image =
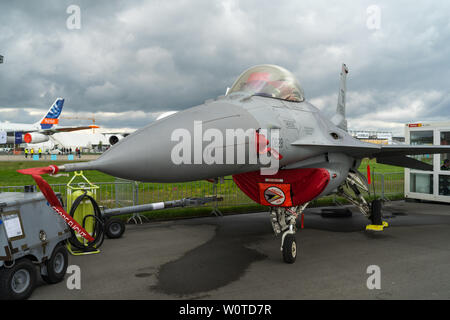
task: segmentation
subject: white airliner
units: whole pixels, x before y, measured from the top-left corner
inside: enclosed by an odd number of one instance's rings
[[[50,135],[59,132],[66,132],[89,129],[100,127],[94,125],[84,126],[73,126],[57,127],[64,103],[64,98],[57,98],[43,118],[39,121],[32,124],[0,122],[0,131],[6,132],[7,138],[5,143],[20,143],[24,142],[29,143],[39,143],[48,141]]]

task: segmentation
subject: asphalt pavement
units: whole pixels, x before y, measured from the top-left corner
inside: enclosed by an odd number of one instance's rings
[[[383,214],[390,227],[381,233],[368,232],[364,230],[367,221],[355,208],[351,208],[352,215],[322,215],[322,208],[308,209],[304,220],[305,228],[296,232],[299,252],[296,263],[291,265],[283,263],[280,250],[280,238],[274,236],[267,212],[260,213],[148,223],[141,225],[127,225],[127,230],[121,239],[106,240],[101,248],[101,254],[69,257],[69,264],[80,268],[80,288],[73,288],[73,274],[67,274],[65,281],[54,285],[48,285],[40,282],[30,299],[274,299],[450,299],[450,205],[440,204],[408,203],[400,201],[386,204]],[[373,274],[370,266],[379,267],[380,289],[369,289],[367,284]]]

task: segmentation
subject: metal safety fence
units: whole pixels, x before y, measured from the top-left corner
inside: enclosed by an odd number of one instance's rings
[[[146,183],[124,180],[119,179],[113,182],[103,182],[93,183],[100,187],[97,191],[97,202],[101,205],[110,208],[114,208],[149,203],[167,201],[185,198],[196,198],[216,195],[224,199],[220,202],[209,204],[210,207],[234,207],[253,204],[255,203],[240,190],[231,178],[227,178],[219,183],[211,183],[207,181],[198,181],[183,183]],[[404,175],[401,171],[400,173],[372,173],[371,193],[375,192],[377,196],[387,199],[393,196],[398,197],[404,195]],[[56,193],[60,193],[63,199],[66,199],[67,189],[66,184],[52,184],[51,186]],[[24,192],[24,186],[0,186],[0,192]]]

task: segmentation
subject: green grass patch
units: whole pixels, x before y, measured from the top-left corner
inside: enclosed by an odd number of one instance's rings
[[[46,166],[53,164],[58,166],[69,162],[67,161],[6,161],[0,161],[0,186],[18,186],[22,185],[33,184],[34,180],[29,176],[18,173],[17,170],[21,169]],[[372,172],[379,173],[399,173],[403,174],[404,170],[402,167],[380,164],[373,160],[364,159],[361,164],[359,170],[364,173],[366,172],[367,164],[370,164]],[[102,173],[98,171],[87,171],[83,174],[92,182],[115,182],[115,177]],[[69,179],[65,176],[59,177],[53,177],[48,175],[44,178],[51,184],[63,184],[67,183]],[[193,187],[198,182],[189,182],[185,183],[172,183],[168,184],[175,188],[182,189],[186,187]]]
[[[375,160],[363,159],[363,160],[359,168],[360,172],[366,172],[367,170],[367,165],[369,164],[371,168],[371,172],[380,173],[403,173],[405,168],[401,167],[377,163]]]
[[[85,171],[85,175],[92,183],[109,183],[101,185],[97,195],[98,204],[111,208],[118,206],[132,206],[137,193],[137,203],[142,204],[193,197],[202,197],[214,195],[213,184],[205,181],[198,181],[182,183],[139,183],[135,190],[132,183],[114,184],[117,178],[97,171]],[[381,164],[366,159],[361,163],[360,170],[364,174],[368,163],[371,167],[371,171],[375,173],[371,190],[372,195],[374,186],[378,196],[380,195],[384,185],[385,197],[394,200],[403,198],[404,168]],[[267,207],[256,204],[241,191],[232,180],[231,176],[226,178],[223,184],[217,185],[217,195],[224,197],[223,201],[218,203],[219,209],[225,215],[230,214],[269,211]],[[35,183],[31,176],[19,174],[16,170],[35,167],[47,166],[51,164],[62,165],[69,161],[1,161],[0,166],[0,186],[21,186]],[[169,209],[158,211],[153,211],[142,214],[153,220],[161,220],[181,218],[210,216],[214,204],[209,204],[201,207],[190,207]],[[348,203],[343,199],[330,196],[313,201],[309,206],[313,207],[334,205],[336,200],[340,203]],[[53,177],[46,174],[45,179],[51,184],[57,184],[66,185],[70,177]],[[56,186],[54,190],[61,193],[65,201],[66,188]],[[132,215],[126,215],[122,219],[128,219]],[[381,178],[380,174],[384,174],[384,184]]]
[[[38,167],[44,167],[53,164],[58,166],[69,162],[67,161],[0,161],[0,186],[16,186],[33,184],[35,183],[31,176],[18,173],[17,170]],[[85,176],[92,182],[112,182],[115,178],[109,175],[96,171],[86,171]],[[53,177],[46,174],[45,179],[51,184],[65,184],[71,179],[65,176],[59,177]]]

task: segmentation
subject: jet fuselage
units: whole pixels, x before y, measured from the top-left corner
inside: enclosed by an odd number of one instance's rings
[[[266,129],[269,146],[274,144],[281,156],[279,160],[279,170],[299,168],[323,168],[329,171],[331,179],[323,193],[330,193],[344,181],[350,169],[360,164],[354,159],[341,153],[327,153],[326,149],[317,151],[317,148],[298,147],[292,144],[298,141],[312,143],[335,143],[343,141],[354,140],[348,133],[338,128],[323,116],[319,110],[308,102],[292,102],[266,97],[233,94],[228,96],[223,96],[154,122],[123,139],[107,151],[97,160],[86,164],[87,168],[97,170],[126,179],[150,182],[180,182],[214,178],[259,170],[265,166],[258,163],[249,163],[249,154],[252,149],[252,135],[248,135],[239,142],[238,138],[231,141],[227,139],[227,131],[254,132],[259,129]],[[182,140],[173,134],[181,129],[189,133],[191,150],[189,160],[184,163],[174,163],[173,155]],[[218,163],[207,163],[205,157],[196,158],[196,147],[194,143],[200,139],[201,143],[201,155],[212,152],[208,149],[214,148],[223,152],[222,161]],[[211,139],[205,139],[204,134],[211,129],[225,137],[222,145],[211,146]],[[243,141],[245,141],[245,163],[238,163],[237,156]],[[274,142],[271,130],[278,130],[278,135]],[[234,156],[234,161],[226,161],[230,151]],[[195,127],[201,124],[201,132]],[[70,170],[70,163],[65,166]]]

